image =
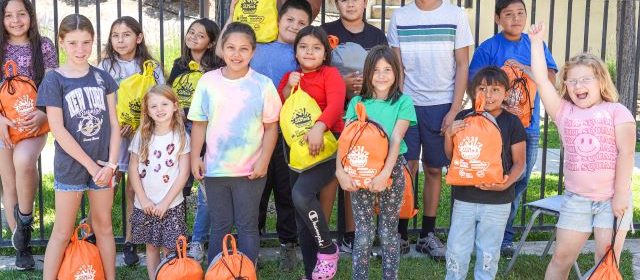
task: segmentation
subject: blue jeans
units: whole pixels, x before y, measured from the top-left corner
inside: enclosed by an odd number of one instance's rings
[[[208,235],[210,231],[210,223],[207,206],[207,200],[204,183],[198,187],[198,196],[197,201],[196,212],[194,221],[193,230],[192,241],[202,243],[208,239]]]
[[[503,245],[512,244],[515,231],[513,228],[513,223],[516,217],[517,211],[521,203],[523,194],[527,188],[531,173],[537,159],[538,148],[539,134],[527,133],[526,148],[526,161],[525,172],[521,178],[515,184],[515,198],[511,205],[511,211],[506,226],[502,243]]]
[[[474,279],[494,279],[498,270],[498,264],[500,257],[500,247],[502,239],[499,233],[503,231],[510,211],[510,204],[484,204],[472,203],[455,200],[452,211],[451,226],[447,241],[446,266],[446,280],[461,279],[466,279],[469,264],[472,251],[475,244],[476,252],[476,262],[474,270]]]

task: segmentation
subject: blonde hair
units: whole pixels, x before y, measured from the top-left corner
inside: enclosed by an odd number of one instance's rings
[[[602,99],[607,102],[618,102],[618,93],[604,62],[594,55],[587,53],[582,53],[570,58],[568,62],[564,65],[560,74],[561,80],[560,85],[560,95],[566,100],[573,103],[567,92],[567,88],[564,82],[567,78],[567,73],[576,66],[584,66],[590,68],[592,71],[599,84]]]
[[[178,153],[182,152],[186,143],[186,132],[183,120],[183,113],[178,104],[178,99],[176,94],[171,87],[164,85],[156,85],[151,88],[143,98],[142,103],[142,108],[139,132],[140,136],[140,144],[138,152],[140,156],[140,162],[145,162],[148,158],[148,150],[155,127],[155,123],[149,114],[148,103],[150,96],[157,95],[164,97],[171,101],[178,109],[173,114],[171,121],[172,132],[179,134],[180,141]]]

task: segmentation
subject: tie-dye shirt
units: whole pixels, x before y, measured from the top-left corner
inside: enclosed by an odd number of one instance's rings
[[[206,152],[204,158],[206,177],[238,177],[251,175],[254,164],[260,156],[265,123],[271,123],[279,121],[279,112],[282,104],[273,83],[269,78],[250,69],[244,77],[233,80],[228,79],[223,76],[220,68],[204,74],[196,87],[188,117],[191,121],[207,121],[206,138]]]

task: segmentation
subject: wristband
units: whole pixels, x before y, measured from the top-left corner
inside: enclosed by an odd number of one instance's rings
[[[118,167],[118,165],[114,163],[106,162],[99,160],[98,159],[97,163],[102,166],[105,166],[110,168],[114,171],[116,171]]]

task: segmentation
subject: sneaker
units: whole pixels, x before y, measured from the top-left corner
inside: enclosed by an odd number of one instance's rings
[[[204,257],[204,249],[202,243],[196,241],[189,243],[189,251],[187,255],[192,258],[201,263]]]
[[[342,253],[352,253],[353,249],[353,239],[347,238],[343,238],[340,242],[339,251]]]
[[[312,280],[331,280],[335,275],[337,271],[339,256],[339,250],[336,249],[335,253],[331,254],[325,254],[317,253],[317,261],[314,269],[312,273]]]
[[[285,244],[281,244],[280,251],[280,260],[279,269],[284,272],[289,272],[294,270],[297,264],[298,260],[297,256],[296,243],[287,243]]]
[[[515,251],[515,248],[513,243],[511,241],[510,243],[504,244],[502,244],[501,249],[501,256],[506,257],[512,257]]]
[[[435,260],[444,260],[446,253],[446,247],[433,233],[429,233],[426,237],[418,239],[416,245],[416,251],[424,254],[428,254],[430,256]]]
[[[125,242],[123,249],[124,261],[124,262],[127,266],[131,266],[135,265],[139,263],[139,257],[137,254],[137,250],[136,245],[130,242]]]
[[[27,247],[26,249],[21,251],[17,251],[16,257],[15,264],[17,270],[29,270],[34,269],[35,263],[34,259],[32,255],[31,247]]]
[[[29,246],[30,241],[33,228],[32,227],[33,219],[29,222],[25,224],[21,220],[19,216],[19,211],[17,203],[14,208],[14,217],[16,221],[16,226],[13,232],[12,237],[12,244],[14,248],[18,251],[26,251]]]
[[[400,253],[403,255],[405,255],[409,253],[410,251],[410,244],[408,240],[403,240],[405,239],[400,238]]]

